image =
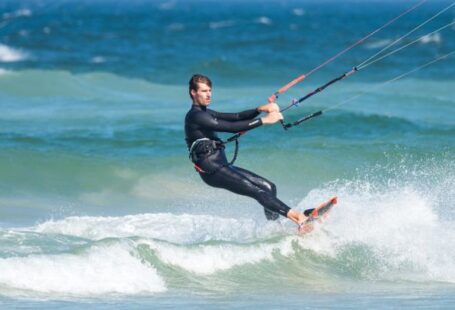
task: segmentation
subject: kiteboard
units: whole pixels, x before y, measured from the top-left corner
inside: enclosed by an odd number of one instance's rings
[[[299,234],[302,235],[308,234],[314,230],[314,224],[317,222],[322,223],[327,217],[329,213],[334,206],[337,202],[337,197],[333,197],[328,201],[323,203],[318,207],[313,209],[307,210],[303,213],[309,217],[299,226]]]

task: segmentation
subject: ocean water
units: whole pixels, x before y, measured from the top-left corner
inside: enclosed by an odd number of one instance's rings
[[[286,219],[267,223],[258,202],[204,185],[188,161],[182,121],[190,105],[186,83],[194,72],[209,75],[214,83],[212,108],[222,111],[238,111],[262,104],[275,91],[294,78],[310,70],[402,12],[417,1],[252,1],[168,0],[97,1],[3,0],[0,6],[0,307],[44,309],[89,307],[96,309],[180,308],[193,309],[410,308],[454,309],[455,302],[455,95],[455,57],[450,57],[384,86],[388,80],[455,50],[454,24],[338,83],[284,114],[288,122],[310,113],[329,108],[365,92],[362,96],[286,132],[279,126],[263,126],[242,137],[237,165],[254,171],[276,183],[280,199],[299,210],[310,208],[337,194],[339,203],[324,224],[305,237],[296,236],[296,227]],[[429,1],[278,97],[281,107],[352,68],[452,3],[448,1]],[[402,46],[454,21],[454,6],[405,39]]]

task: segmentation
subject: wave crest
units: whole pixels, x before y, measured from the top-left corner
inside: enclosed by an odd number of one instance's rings
[[[95,296],[109,294],[147,294],[161,292],[166,290],[165,283],[153,267],[142,263],[140,259],[130,253],[131,249],[128,245],[117,244],[108,246],[96,246],[87,251],[79,253],[52,255],[32,255],[24,257],[13,257],[0,259],[0,286],[7,287],[10,294],[17,295],[28,295],[45,294],[64,296]]]
[[[22,61],[27,59],[27,54],[24,52],[20,50],[12,48],[6,45],[0,44],[0,62],[17,62]]]

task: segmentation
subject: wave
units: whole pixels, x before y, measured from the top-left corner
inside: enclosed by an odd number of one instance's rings
[[[266,16],[262,16],[255,19],[255,23],[264,25],[269,26],[273,24],[273,23],[272,19]]]
[[[210,22],[209,24],[209,28],[214,30],[222,28],[226,28],[231,27],[236,25],[236,22],[232,20],[222,20],[224,21],[220,21]]]
[[[97,64],[105,63],[106,62],[106,58],[102,56],[95,56],[90,59],[90,63]]]
[[[21,71],[9,71],[10,74],[0,76],[0,88],[4,94],[25,99],[29,102],[30,98],[42,98],[46,99],[53,98],[73,100],[78,100],[78,103],[83,104],[90,100],[96,100],[99,104],[116,102],[121,103],[129,102],[156,103],[160,100],[165,100],[167,95],[167,100],[180,102],[179,98],[184,96],[177,96],[184,88],[171,85],[156,84],[140,79],[128,78],[113,74],[100,72],[81,74],[73,74],[67,71],[27,70]],[[49,99],[45,102],[49,105]],[[54,102],[57,104],[63,101]]]
[[[337,180],[310,191],[297,207],[302,210],[319,204],[322,197],[338,195],[339,203],[322,226],[318,224],[312,234],[302,237],[295,235],[296,227],[285,219],[271,223],[261,219],[190,214],[152,213],[113,217],[74,216],[56,220],[50,220],[33,226],[0,231],[0,249],[3,256],[0,260],[0,294],[27,296],[97,296],[113,294],[147,295],[189,288],[205,291],[228,291],[247,288],[251,290],[277,287],[308,289],[320,286],[343,290],[343,281],[379,281],[389,283],[455,283],[455,244],[448,241],[455,238],[453,222],[455,215],[451,202],[455,199],[453,161],[443,162],[425,162],[425,167],[409,167],[403,163],[388,167],[376,167],[351,180]],[[377,173],[386,169],[391,176]],[[13,244],[21,245],[11,251]]]
[[[265,238],[276,232],[280,225],[274,226],[273,230],[269,224],[264,227],[259,226],[254,220],[226,218],[214,216],[185,214],[179,215],[168,213],[160,213],[156,214],[148,214],[130,215],[122,217],[70,217],[56,221],[48,221],[27,230],[47,234],[60,234],[80,237],[92,240],[99,240],[112,237],[117,238],[140,237],[153,239],[182,244],[190,244],[214,241],[243,242],[260,238]]]
[[[13,48],[3,44],[0,44],[0,62],[17,62],[25,60],[28,58],[28,55],[24,52],[20,50]]]
[[[177,3],[177,2],[172,0],[170,1],[166,1],[162,3],[158,6],[159,9],[165,11],[174,9],[176,7]]]
[[[92,128],[91,125],[100,126],[120,120],[124,123],[126,117],[136,122],[138,118],[157,121],[161,124],[175,124],[180,121],[188,106],[187,86],[154,84],[140,79],[132,79],[107,73],[73,74],[63,71],[23,70],[25,71],[10,71],[0,75],[0,84],[2,107],[2,118],[9,121],[17,120],[22,121],[39,122],[50,117],[53,123],[58,124],[58,120],[64,121],[68,130],[68,122],[75,124],[76,128],[69,125],[69,129]],[[441,126],[453,125],[453,119],[449,116],[454,102],[450,89],[453,81],[438,82],[409,79],[400,81],[380,91],[375,91],[339,107],[338,111],[360,115],[377,115],[383,117],[398,118],[418,124],[428,124],[432,126]],[[218,101],[216,109],[230,111],[235,103],[235,110],[250,107],[257,104],[257,98],[261,98],[270,91],[268,87],[251,86],[247,88],[226,88],[220,87],[216,89]],[[329,108],[347,99],[374,88],[376,84],[358,83],[348,83],[342,88],[327,95],[322,95],[307,103],[302,108],[309,107],[316,109]],[[291,118],[295,115],[303,113],[304,109],[295,109],[285,114],[286,118]],[[295,89],[290,91],[291,95],[301,96]],[[279,100],[282,107],[287,104],[284,98]],[[234,92],[236,99],[228,105],[226,100],[232,100]],[[125,127],[134,130],[134,125]]]
[[[442,188],[432,187],[432,193],[424,191],[411,184],[395,184],[391,181],[384,189],[367,182],[361,180],[335,185],[332,191],[338,192],[342,206],[336,210],[331,223],[325,227],[329,235],[334,236],[329,241],[329,246],[326,253],[336,258],[338,265],[347,271],[350,276],[385,281],[408,281],[425,282],[429,281],[455,283],[455,266],[451,258],[455,253],[455,247],[444,241],[455,237],[455,230],[451,228],[453,219],[446,217],[446,213],[454,210],[447,210],[440,204],[441,192],[447,190],[444,200],[449,199],[454,193],[445,182],[439,183]],[[308,199],[315,199],[328,190],[314,190],[309,194]]]
[[[455,253],[455,245],[445,242],[455,237],[453,209],[449,202],[455,200],[453,162],[449,161],[442,165],[438,162],[427,163],[425,168],[400,166],[392,167],[377,167],[355,179],[334,181],[311,191],[296,207],[302,210],[319,204],[322,197],[338,195],[340,203],[336,207],[324,226],[318,227],[314,233],[304,238],[295,236],[295,227],[285,219],[270,223],[260,219],[225,218],[211,215],[179,214],[168,213],[131,215],[122,217],[71,217],[56,221],[49,221],[26,229],[35,233],[65,235],[97,241],[107,238],[135,238],[137,244],[146,245],[162,263],[169,264],[197,274],[211,274],[241,266],[248,268],[258,263],[279,263],[277,255],[298,264],[303,256],[312,256],[319,264],[327,260],[328,265],[321,267],[328,272],[378,280],[437,281],[455,283],[455,265],[452,258]],[[390,177],[378,174],[376,170],[388,169]]]
[[[271,243],[263,242],[250,244],[220,243],[211,244],[209,243],[192,246],[185,246],[169,244],[148,240],[139,240],[138,244],[147,246],[149,252],[151,252],[163,263],[177,267],[187,272],[199,275],[209,275],[228,270],[241,266],[251,266],[265,262],[273,262],[274,258],[277,254],[285,256],[291,255],[294,251],[292,247],[292,242],[294,239],[290,237],[275,243]]]
[[[96,245],[73,253],[55,254],[38,254],[21,257],[13,257],[0,259],[0,292],[11,296],[46,296],[83,297],[113,295],[120,294],[124,295],[151,294],[165,291],[166,287],[163,280],[152,266],[142,263],[140,258],[134,255],[134,250],[128,244],[116,244],[114,245]]]
[[[440,44],[442,43],[442,37],[440,33],[435,33],[431,35],[426,35],[420,39],[420,43],[423,44],[427,44],[431,43]]]
[[[111,101],[139,100],[148,102],[159,103],[167,98],[166,102],[179,103],[189,102],[186,83],[174,84],[160,84],[137,78],[131,78],[111,73],[99,72],[76,74],[67,71],[55,70],[20,70],[18,71],[9,71],[11,74],[0,77],[0,88],[4,93],[19,97],[45,97],[66,96],[72,98],[76,97],[82,100],[95,99]],[[454,81],[421,80],[413,78],[408,78],[391,84],[379,90],[375,90],[379,83],[352,82],[348,81],[342,87],[332,88],[319,96],[315,96],[312,100],[304,103],[304,106],[322,102],[347,99],[349,95],[357,95],[366,91],[369,92],[354,102],[360,102],[367,98],[385,96],[390,101],[398,98],[400,102],[413,101],[420,99],[430,101],[441,97],[453,102],[451,94],[448,90]],[[250,84],[246,87],[226,87],[218,84],[215,90],[218,105],[226,105],[227,101],[233,103],[257,102],[257,98],[261,98],[270,92],[270,85]],[[307,82],[300,87],[289,89],[289,96],[299,97],[320,85]],[[288,104],[288,95],[278,101],[283,105]],[[93,61],[98,62],[105,61],[104,57],[94,56]],[[154,100],[155,96],[159,100]]]
[[[386,46],[392,42],[392,40],[390,39],[384,39],[380,40],[377,40],[373,42],[367,43],[363,46],[368,49],[377,49],[382,48]]]
[[[33,11],[32,10],[27,8],[22,8],[24,9],[20,9],[13,12],[7,13],[3,13],[2,15],[3,19],[11,19],[19,17],[29,17],[33,15]]]
[[[300,16],[298,17],[305,15],[306,13],[306,11],[302,8],[296,8],[292,9],[292,14],[296,16]]]

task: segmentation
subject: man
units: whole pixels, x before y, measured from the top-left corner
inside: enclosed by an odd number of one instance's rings
[[[250,197],[258,201],[264,208],[265,214],[268,220],[275,220],[281,215],[288,218],[299,225],[299,230],[303,228],[301,224],[308,218],[302,213],[292,209],[276,197],[276,185],[262,177],[244,169],[228,164],[224,150],[224,145],[215,132],[225,132],[236,133],[252,129],[265,124],[273,124],[283,119],[282,115],[279,111],[279,106],[274,102],[262,105],[256,108],[238,113],[221,113],[208,109],[212,95],[212,83],[208,77],[196,74],[189,80],[189,93],[192,100],[192,106],[185,118],[185,126],[186,142],[190,153],[190,157],[204,182],[211,186],[226,189],[234,193]],[[264,117],[258,118],[260,113],[267,113]],[[307,210],[304,214],[309,214],[312,210]]]

